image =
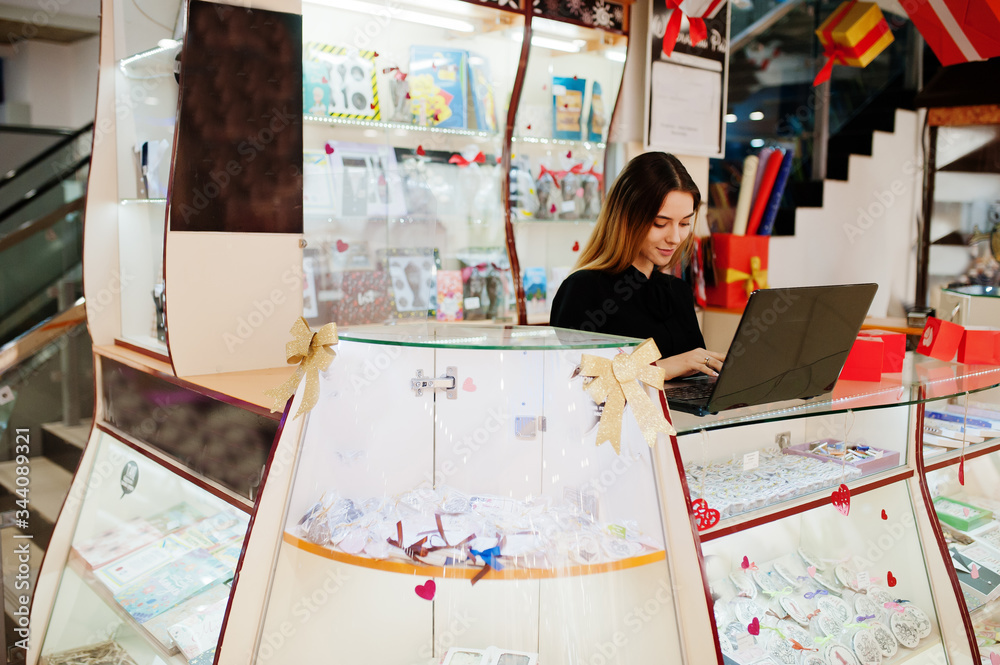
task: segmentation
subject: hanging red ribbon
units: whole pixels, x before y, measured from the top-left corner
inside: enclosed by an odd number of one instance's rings
[[[680,30],[682,18],[682,13],[676,0],[666,0],[666,8],[672,11],[666,27],[663,38],[662,52],[668,57],[672,55]]]
[[[480,151],[471,161],[466,159],[460,153],[453,154],[449,160],[449,163],[456,164],[461,167],[465,167],[472,163],[485,163],[485,155]]]
[[[689,21],[689,33],[692,46],[696,45],[707,39],[708,35],[706,24],[704,18],[688,17]]]
[[[548,169],[544,165],[540,165],[539,180],[547,174],[552,177],[553,180],[556,187],[560,186],[559,185],[559,178],[563,176],[557,172],[554,172]]]
[[[596,172],[593,166],[583,175],[589,175],[593,176],[597,179],[599,186],[603,184],[603,173]]]

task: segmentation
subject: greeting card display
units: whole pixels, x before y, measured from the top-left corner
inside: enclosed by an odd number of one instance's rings
[[[595,142],[599,142],[604,140],[604,131],[608,120],[605,109],[605,106],[602,94],[602,88],[599,82],[594,81],[592,87],[590,108],[587,126],[588,140]]]
[[[334,214],[344,217],[398,217],[406,215],[407,210],[402,178],[396,162],[395,154],[389,145],[340,142],[329,142],[333,151],[329,158],[332,171]]]
[[[438,321],[458,321],[463,319],[463,295],[462,274],[460,270],[437,270],[437,299],[438,307],[436,317]]]
[[[303,204],[305,213],[331,214],[336,212],[333,187],[332,169],[326,150],[304,150],[303,155]]]
[[[79,556],[92,568],[99,567],[124,555],[157,540],[165,534],[142,518],[135,518],[116,527],[108,530],[98,535],[75,544],[74,549]]]
[[[304,111],[309,114],[356,119],[379,120],[380,114],[375,65],[376,52],[347,47],[330,45],[317,42],[309,42],[304,45],[303,70],[303,101]]]
[[[338,303],[336,320],[339,326],[344,326],[375,323],[384,323],[395,317],[395,306],[390,291],[389,274],[384,270],[375,270],[371,271],[349,271],[343,274],[342,289],[343,295]]]
[[[212,586],[230,578],[230,571],[206,550],[198,548],[154,570],[147,575],[124,587],[115,594],[115,600],[137,621],[141,623],[147,621]]]
[[[544,266],[538,266],[525,268],[522,275],[523,284],[528,311],[534,313],[545,311],[546,300],[547,292],[546,288],[547,280],[546,270]]]
[[[581,123],[583,111],[584,97],[586,93],[586,80],[578,77],[560,77],[554,76],[552,80],[553,116],[553,138],[571,140],[581,140],[583,135]]]
[[[440,263],[436,249],[431,248],[384,249],[379,251],[379,262],[384,265],[389,277],[397,318],[423,318],[435,316],[437,292],[436,273]]]
[[[490,78],[489,61],[476,53],[468,53],[469,79],[474,110],[475,125],[470,128],[493,133],[498,132],[497,115],[497,104]]]
[[[506,313],[507,298],[509,291],[510,272],[505,251],[500,249],[490,250],[460,252],[461,273],[463,282],[463,307],[465,320],[473,320],[494,319]]]
[[[466,50],[438,48],[431,46],[411,46],[410,51],[410,71],[408,77],[410,85],[410,106],[414,123],[423,126],[446,128],[466,128],[468,123],[467,106],[467,79],[469,54]]]

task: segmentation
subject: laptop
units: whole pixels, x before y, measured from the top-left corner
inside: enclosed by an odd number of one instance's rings
[[[765,289],[754,291],[750,297],[718,377],[700,376],[666,383],[665,395],[672,409],[702,416],[728,409],[794,399],[807,399],[832,391],[877,291],[877,284],[862,284]]]

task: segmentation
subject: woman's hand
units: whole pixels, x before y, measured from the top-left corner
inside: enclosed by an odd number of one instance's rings
[[[725,358],[725,354],[706,350],[701,348],[697,348],[687,352],[659,360],[656,364],[665,370],[666,380],[694,375],[700,372],[712,376],[717,376]]]

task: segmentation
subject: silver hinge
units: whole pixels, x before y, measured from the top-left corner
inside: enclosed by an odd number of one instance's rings
[[[458,394],[457,389],[457,368],[449,366],[441,377],[436,378],[425,377],[423,371],[418,369],[416,372],[416,377],[411,379],[411,388],[415,393],[416,396],[421,396],[424,389],[433,390],[444,390],[448,399],[456,399]]]

